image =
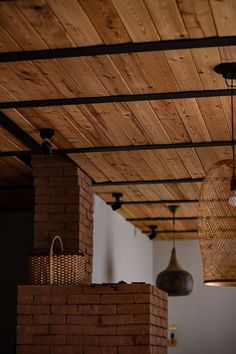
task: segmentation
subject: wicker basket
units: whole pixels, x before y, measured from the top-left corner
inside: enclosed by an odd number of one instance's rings
[[[40,284],[59,285],[79,284],[83,280],[84,274],[85,262],[85,258],[83,254],[79,253],[72,254],[63,252],[63,245],[61,237],[57,235],[53,239],[51,243],[50,248],[49,254],[37,254],[29,256],[29,270],[30,280],[31,284],[35,284],[40,285]],[[56,240],[59,240],[62,253],[58,255],[54,254],[54,244]]]

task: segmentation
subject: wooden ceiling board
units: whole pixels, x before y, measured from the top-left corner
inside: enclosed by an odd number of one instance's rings
[[[64,48],[95,45],[236,35],[235,17],[236,13],[236,1],[194,0],[62,0],[0,1],[0,52],[7,52],[25,50]],[[213,71],[214,66],[222,62],[236,60],[236,46],[228,47],[200,48],[165,51],[120,54],[5,63],[0,63],[0,101],[6,101],[117,95],[137,93],[176,92],[188,90],[215,90],[225,88],[225,81]],[[229,97],[204,98],[112,103],[35,108],[7,109],[3,112],[40,144],[39,128],[52,127],[57,131],[52,143],[57,148],[176,143],[227,140],[231,137],[231,117]],[[208,148],[96,153],[68,155],[97,182],[112,181],[122,181],[203,177],[207,171],[215,162],[232,156],[231,147]],[[123,200],[185,199],[198,199],[201,183],[172,183],[164,185],[138,185],[93,187],[95,192],[107,201],[111,201],[111,192],[123,192]],[[118,211],[126,217],[137,217],[170,216],[169,211],[165,205],[125,205]],[[9,176],[13,181],[19,175],[28,176],[30,169],[17,159],[8,157],[0,161],[0,170],[4,170],[2,180]],[[26,150],[24,144],[3,129],[0,129],[0,150]],[[182,205],[177,215],[187,216],[197,215],[197,203]],[[176,225],[181,230],[197,228],[197,222],[178,221]],[[164,230],[171,227],[171,221],[162,221],[158,227]],[[196,238],[197,234],[182,233],[177,238]],[[140,228],[148,227],[149,223],[138,222]],[[167,239],[172,235],[162,234],[157,239]]]

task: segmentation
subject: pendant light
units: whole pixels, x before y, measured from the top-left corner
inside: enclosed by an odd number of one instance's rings
[[[176,255],[175,242],[175,214],[178,208],[178,205],[172,205],[168,207],[173,216],[173,245],[170,260],[167,268],[158,275],[156,281],[156,286],[160,289],[168,293],[169,296],[181,296],[188,295],[192,292],[193,286],[193,279],[190,273],[182,269],[178,263]]]
[[[209,169],[202,185],[199,203],[199,239],[203,265],[204,283],[208,285],[223,286],[236,286],[236,178],[235,170],[236,166],[234,136],[234,117],[233,96],[234,82],[236,79],[236,63],[226,63],[218,65],[213,69],[224,77],[227,85],[230,90],[231,106],[231,128],[232,150],[232,159],[220,161],[215,164]]]

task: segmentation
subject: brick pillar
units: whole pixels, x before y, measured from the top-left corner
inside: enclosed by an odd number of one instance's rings
[[[36,156],[32,157],[32,163],[35,192],[34,236],[34,248],[38,251],[49,251],[50,239],[57,234],[61,236],[66,250],[71,250],[80,251],[85,254],[86,260],[86,265],[84,283],[91,283],[92,266],[93,244],[92,231],[93,233],[93,200],[91,186],[91,179],[72,161],[66,157],[51,155],[53,156]]]

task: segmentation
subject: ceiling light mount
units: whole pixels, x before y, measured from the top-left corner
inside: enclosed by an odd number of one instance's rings
[[[156,238],[157,234],[157,225],[149,225],[149,227],[151,231],[151,232],[148,236],[150,240],[152,240]]]
[[[50,139],[55,135],[55,130],[52,128],[41,128],[39,129],[40,135],[41,139],[42,137],[41,147],[44,155],[51,155],[52,153],[52,144]]]
[[[234,80],[236,79],[236,62],[228,62],[226,63],[222,63],[215,66],[214,69],[215,72],[222,75],[225,79],[229,79]]]
[[[113,210],[114,211],[120,208],[121,208],[122,204],[121,197],[122,199],[123,194],[119,192],[114,192],[113,194],[112,192],[112,197],[115,198],[115,202],[111,204],[111,206]]]

